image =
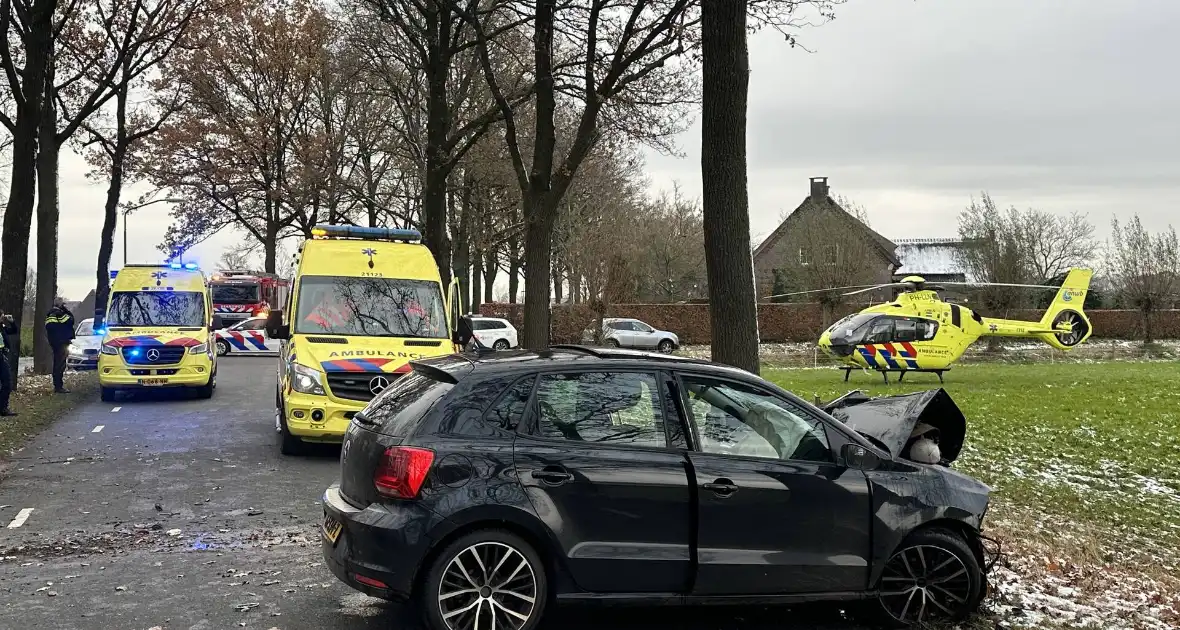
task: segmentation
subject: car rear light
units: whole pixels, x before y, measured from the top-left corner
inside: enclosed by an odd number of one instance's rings
[[[384,582],[358,574],[354,574],[354,578],[357,582],[373,587],[383,589],[387,589],[389,588]]]
[[[376,490],[381,495],[393,498],[406,499],[416,498],[426,478],[434,459],[434,454],[431,450],[409,447],[392,447],[387,449],[373,477]]]

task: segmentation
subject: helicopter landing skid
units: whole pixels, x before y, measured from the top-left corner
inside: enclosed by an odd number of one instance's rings
[[[903,382],[906,372],[934,373],[938,376],[940,383],[944,383],[943,373],[950,370],[949,369],[918,369],[896,370],[876,370],[882,374],[886,384],[889,384],[888,375],[889,371],[895,371],[899,372],[898,383]],[[861,368],[845,367],[843,369],[845,373],[844,380],[846,383],[849,379],[852,371]]]

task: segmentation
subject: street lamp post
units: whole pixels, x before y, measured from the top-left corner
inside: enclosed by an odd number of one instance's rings
[[[125,206],[122,213],[123,217],[123,243],[124,247],[123,266],[126,266],[128,261],[128,216],[130,212],[151,205],[158,203],[181,203],[186,200],[182,198],[166,198],[153,200],[138,204],[129,206]]]

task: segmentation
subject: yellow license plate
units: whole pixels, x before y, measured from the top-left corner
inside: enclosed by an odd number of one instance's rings
[[[148,378],[146,379],[139,379],[138,383],[143,386],[160,386],[168,384],[168,379],[164,378]]]
[[[330,543],[335,544],[337,541],[341,533],[343,528],[342,524],[337,521],[331,516],[325,515],[322,525],[322,532],[324,536]]]

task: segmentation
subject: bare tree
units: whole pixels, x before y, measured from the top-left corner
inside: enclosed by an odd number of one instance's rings
[[[237,270],[250,269],[252,265],[259,246],[257,242],[244,241],[239,243],[232,245],[223,250],[218,262],[219,268],[223,270]]]
[[[353,23],[363,29],[366,55],[383,88],[392,96],[404,118],[401,123],[404,142],[416,149],[422,174],[422,218],[424,242],[431,248],[446,285],[451,279],[451,243],[448,232],[447,182],[464,155],[502,114],[479,81],[480,67],[474,48],[476,34],[459,8],[447,0],[425,0],[409,3],[398,0],[361,0],[358,14],[365,23]],[[492,41],[520,25],[525,19],[498,11],[504,0],[465,3],[475,27],[483,37]],[[528,88],[509,90],[507,100],[514,105],[526,98]],[[519,74],[512,82],[517,89],[521,87]]]
[[[0,269],[0,310],[13,314],[16,326],[21,327],[28,266],[28,248],[35,199],[37,142],[43,113],[44,87],[51,60],[57,0],[0,0],[0,59],[7,81],[7,90],[12,99],[15,113],[0,112],[0,121],[13,136],[10,187],[4,218],[2,238],[3,260]],[[13,360],[11,367],[14,385],[18,375],[17,362]]]
[[[1136,213],[1125,225],[1120,225],[1117,219],[1112,219],[1112,236],[1107,248],[1106,261],[1109,277],[1125,304],[1139,310],[1142,320],[1144,345],[1151,344],[1154,340],[1152,322],[1155,311],[1166,308],[1175,301],[1180,293],[1180,246],[1175,229],[1171,227],[1157,234],[1152,234],[1145,229]]]
[[[478,3],[448,0],[475,31],[477,48],[486,81],[504,119],[505,139],[521,194],[524,220],[525,315],[522,346],[541,349],[549,343],[552,252],[552,238],[561,202],[581,165],[604,132],[611,130],[659,144],[684,125],[683,112],[675,107],[692,102],[695,92],[694,76],[676,61],[692,46],[689,36],[698,19],[692,0],[636,0],[625,5],[609,0],[593,0],[577,3],[554,0],[537,0],[532,11],[532,72],[536,86],[531,156],[524,153],[518,115],[496,70],[494,59],[514,53],[492,40],[476,7]],[[557,117],[560,101],[576,109],[573,138],[568,148],[557,155]]]
[[[204,44],[198,49],[180,49],[161,64],[162,76],[180,89],[187,106],[152,136],[146,171],[152,184],[187,202],[174,206],[172,214],[177,220],[166,235],[162,250],[178,252],[233,224],[263,245],[265,271],[274,272],[279,240],[297,230],[309,230],[316,217],[309,215],[303,183],[310,181],[294,151],[312,102],[312,91],[330,46],[333,25],[321,6],[309,0],[296,0],[280,4],[229,4],[217,16],[206,16],[193,23],[193,36]]]
[[[1026,255],[1027,275],[1033,282],[1045,284],[1063,275],[1071,268],[1085,266],[1091,262],[1097,250],[1097,242],[1094,237],[1095,229],[1084,214],[1075,212],[1067,215],[1056,215],[1042,210],[1028,209],[1016,213],[1021,251]]]
[[[979,201],[972,199],[971,203],[959,216],[959,235],[964,244],[955,252],[967,276],[979,282],[990,283],[1029,283],[1030,267],[1024,241],[1022,222],[1019,212],[1014,208],[1003,211],[999,210],[990,195],[984,191]],[[984,287],[976,293],[984,307],[996,313],[1002,314],[1020,305],[1021,301],[1029,296],[1018,289],[1009,287]]]
[[[119,217],[119,207],[124,184],[135,180],[143,174],[137,171],[141,156],[138,151],[146,138],[156,133],[182,106],[179,92],[162,82],[149,80],[148,73],[184,41],[193,17],[204,8],[204,0],[155,0],[151,2],[136,2],[125,8],[117,2],[99,12],[104,18],[108,10],[115,13],[102,21],[101,37],[115,71],[109,75],[95,77],[96,87],[113,93],[113,105],[97,111],[92,120],[82,119],[81,126],[86,135],[81,145],[90,149],[87,157],[93,168],[92,177],[105,179],[108,183],[96,270],[95,307],[95,325],[101,325],[110,288],[108,271],[113,248],[113,237]],[[143,88],[151,89],[155,95],[143,103],[131,98],[134,91]]]

